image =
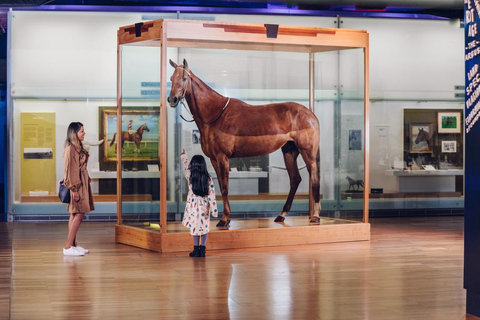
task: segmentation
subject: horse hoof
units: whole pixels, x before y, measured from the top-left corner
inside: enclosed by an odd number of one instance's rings
[[[230,220],[225,221],[221,220],[217,223],[217,225],[215,226],[220,227],[224,227],[229,225],[230,221]]]
[[[309,222],[312,223],[320,223],[320,218],[318,217],[312,217]]]
[[[274,221],[275,222],[283,222],[285,221],[285,217],[279,215],[279,217],[278,215]]]

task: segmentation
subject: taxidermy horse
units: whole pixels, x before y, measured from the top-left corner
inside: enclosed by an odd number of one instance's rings
[[[124,142],[127,141],[131,141],[135,142],[136,148],[137,149],[133,152],[137,152],[140,153],[140,142],[142,141],[142,137],[143,133],[144,130],[148,132],[150,131],[146,124],[142,124],[137,130],[135,133],[131,133],[127,131],[122,131],[121,138],[121,142],[122,150],[124,150]],[[117,133],[114,133],[113,138],[110,144],[111,147],[115,142]],[[117,151],[115,148],[115,153],[117,153]]]
[[[431,145],[430,136],[429,132],[424,130],[423,128],[419,128],[419,133],[418,131],[417,137],[415,140],[415,144],[419,144],[422,141],[426,141],[428,145],[428,148],[431,149]]]
[[[227,226],[230,221],[229,217],[231,210],[228,198],[229,158],[265,155],[281,148],[290,180],[290,191],[286,202],[280,215],[276,217],[275,222],[283,222],[290,209],[296,191],[301,180],[296,160],[300,153],[309,172],[314,200],[314,210],[310,214],[310,222],[320,222],[320,165],[319,149],[320,137],[319,122],[313,112],[298,103],[290,102],[253,106],[237,99],[224,97],[205,84],[202,80],[195,76],[188,66],[187,61],[183,59],[183,65],[178,65],[170,60],[170,65],[176,69],[171,78],[172,85],[168,101],[171,107],[175,108],[184,97],[200,133],[200,142],[203,153],[209,157],[217,175],[224,206],[223,215],[217,226]]]

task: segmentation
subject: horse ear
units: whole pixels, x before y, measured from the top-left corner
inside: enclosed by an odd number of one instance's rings
[[[183,62],[184,68],[186,71],[190,71],[188,65],[187,61],[185,60],[187,59],[183,59]]]
[[[177,68],[178,65],[170,59],[169,58],[169,62],[172,67]]]

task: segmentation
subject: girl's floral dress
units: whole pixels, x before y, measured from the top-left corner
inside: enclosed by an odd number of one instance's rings
[[[206,234],[209,232],[210,219],[210,215],[217,217],[218,213],[217,205],[215,197],[215,191],[213,181],[211,176],[209,182],[209,191],[208,195],[204,197],[198,196],[193,193],[192,186],[190,182],[190,174],[188,157],[182,153],[181,158],[184,168],[185,176],[188,182],[188,188],[189,188],[185,210],[182,224],[190,230],[191,235],[198,236]]]

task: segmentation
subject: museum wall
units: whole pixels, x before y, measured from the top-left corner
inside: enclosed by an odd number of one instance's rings
[[[175,18],[175,14],[43,12],[13,11],[10,56],[11,94],[14,110],[14,159],[20,157],[20,112],[55,112],[57,132],[56,147],[56,164],[62,163],[61,151],[66,128],[71,121],[82,121],[86,126],[87,140],[97,140],[101,135],[98,128],[98,107],[103,106],[114,106],[116,93],[117,43],[116,32],[119,27],[140,22],[145,15],[148,20],[160,18]],[[341,28],[368,30],[370,37],[370,187],[382,187],[385,192],[397,192],[398,188],[395,178],[384,174],[403,153],[403,110],[409,108],[462,109],[462,99],[455,98],[455,85],[463,85],[463,32],[458,23],[435,20],[341,18]],[[315,112],[321,121],[322,139],[322,195],[329,200],[335,197],[336,188],[348,189],[347,175],[357,180],[363,177],[363,140],[359,150],[349,148],[349,135],[352,130],[363,130],[363,54],[360,50],[317,54],[315,67],[316,95]],[[178,64],[185,57],[194,72],[222,94],[258,104],[289,100],[308,105],[308,61],[302,54],[287,54],[279,52],[249,52],[243,55],[226,50],[215,54],[207,50],[183,49],[169,49],[168,55],[177,59]],[[124,97],[129,105],[150,104],[138,91],[140,81],[158,81],[157,52],[155,48],[130,48],[124,54],[127,58],[130,53],[134,62],[125,66],[124,73],[137,75],[132,77],[124,76]],[[201,17],[218,21],[252,23],[266,23],[336,28],[337,17],[317,17],[224,15],[201,15]],[[268,188],[270,192],[285,192],[289,181],[285,173],[277,173],[276,169],[270,169],[271,178]],[[19,200],[21,175],[19,161],[15,161],[15,199]],[[269,166],[283,166],[281,151],[269,155]],[[341,105],[340,133],[336,136],[334,127],[335,109]],[[182,125],[184,144],[188,144],[194,125]],[[168,165],[176,161],[174,143],[168,142]],[[60,180],[63,174],[63,166],[56,165],[56,181]],[[306,192],[308,184],[303,182],[298,192]],[[99,161],[97,151],[92,152],[92,162]],[[174,111],[169,110],[169,121],[175,121]],[[169,181],[175,179],[174,170],[169,170]],[[199,18],[200,15],[182,15],[181,18]],[[301,170],[303,181],[308,181],[305,170]],[[191,145],[193,153],[199,152],[199,146]],[[169,135],[174,133],[172,125]],[[335,150],[338,143],[341,150]],[[170,190],[172,198],[175,190]]]

